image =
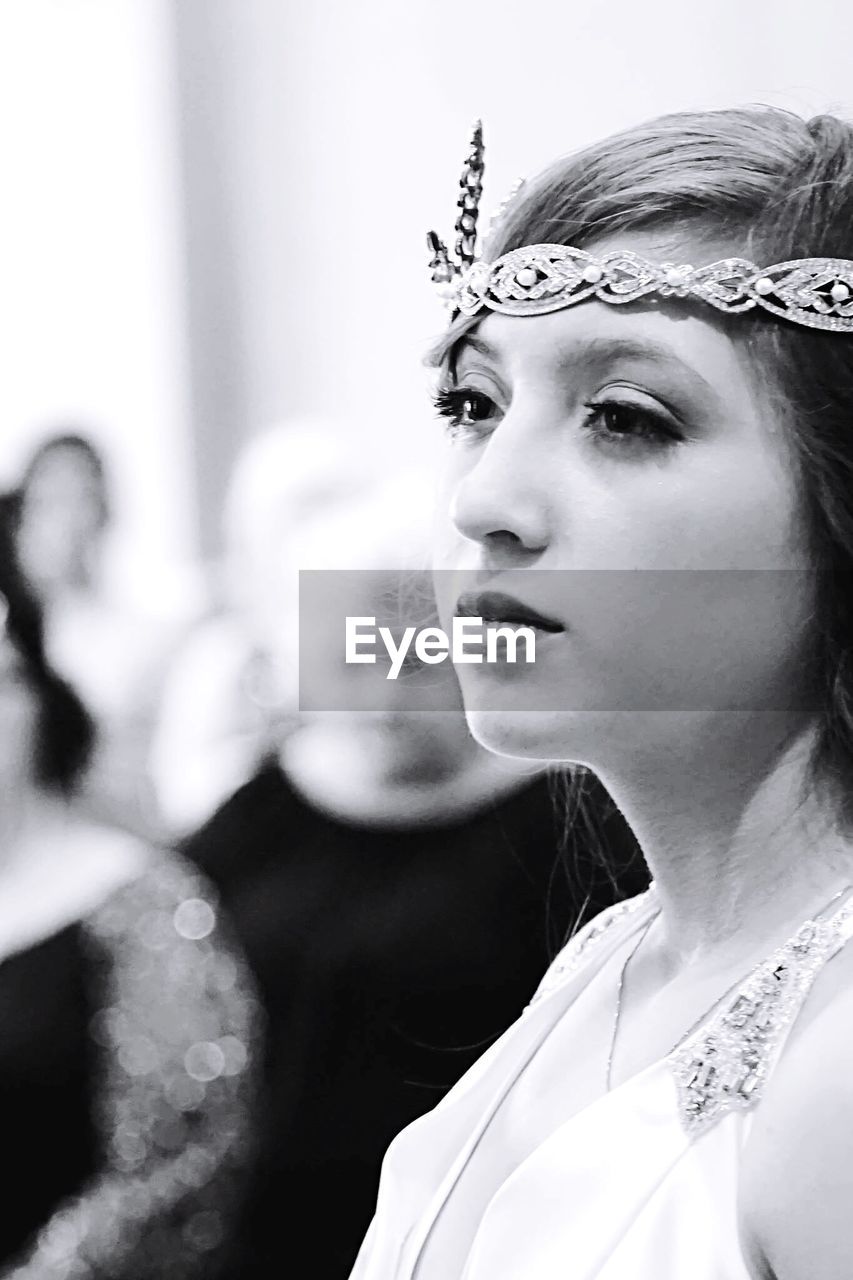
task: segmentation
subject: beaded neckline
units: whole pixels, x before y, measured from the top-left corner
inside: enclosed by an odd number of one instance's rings
[[[805,920],[796,933],[721,997],[662,1060],[669,1065],[677,1091],[679,1115],[685,1131],[692,1136],[704,1131],[732,1111],[746,1111],[757,1104],[797,1015],[821,969],[853,932],[853,885],[841,891],[842,905],[832,914]],[[613,937],[613,926],[638,914],[645,907],[657,907],[654,883],[648,891],[604,911],[575,936],[552,963],[533,999],[532,1005],[561,986],[588,963],[607,937]]]
[[[705,1129],[733,1110],[748,1110],[758,1102],[797,1015],[822,967],[845,943],[853,916],[853,894],[848,886],[841,906],[831,916],[804,921],[794,936],[763,961],[668,1055],[678,1093],[680,1117],[687,1132],[693,1134]]]

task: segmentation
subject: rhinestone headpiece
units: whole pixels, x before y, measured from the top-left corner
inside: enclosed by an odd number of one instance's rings
[[[699,267],[669,263],[656,264],[631,251],[615,250],[599,255],[561,244],[539,244],[517,248],[488,263],[478,257],[476,232],[484,169],[482,127],[477,121],[461,180],[455,261],[436,232],[428,233],[432,278],[451,310],[471,317],[486,309],[511,316],[540,315],[592,299],[620,305],[651,296],[698,299],[727,314],[738,314],[756,308],[805,327],[853,334],[853,260],[831,258],[795,259],[761,268],[743,258],[729,258]]]
[[[474,264],[477,254],[477,226],[484,168],[484,150],[482,124],[478,119],[473,126],[469,146],[469,150],[459,183],[460,191],[457,202],[459,212],[455,223],[456,239],[456,260],[451,260],[447,246],[434,230],[427,233],[427,244],[431,254],[430,266],[433,282],[445,290],[449,301],[451,292],[448,288],[462,273]]]

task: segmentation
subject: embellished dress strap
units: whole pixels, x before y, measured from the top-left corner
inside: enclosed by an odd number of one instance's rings
[[[557,955],[547,970],[528,1007],[536,1003],[559,988],[600,953],[605,942],[615,942],[626,933],[631,924],[639,924],[651,911],[659,909],[654,883],[646,891],[631,898],[614,904],[600,912],[573,936]]]
[[[853,935],[853,890],[847,889],[842,905],[830,915],[807,920],[790,940],[771,954],[690,1033],[668,1057],[677,1090],[681,1123],[689,1136],[701,1133],[733,1111],[748,1111],[758,1103],[794,1022],[822,968]]]

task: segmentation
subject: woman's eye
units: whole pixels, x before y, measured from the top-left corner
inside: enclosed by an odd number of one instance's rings
[[[484,393],[470,388],[458,387],[446,387],[438,390],[434,398],[435,407],[439,415],[447,421],[449,433],[455,436],[477,434],[490,424],[497,415],[497,407],[492,399]]]
[[[585,406],[589,413],[583,425],[595,438],[604,443],[611,443],[618,447],[637,442],[664,445],[672,445],[684,439],[669,418],[647,407],[625,401],[603,400],[587,402]]]

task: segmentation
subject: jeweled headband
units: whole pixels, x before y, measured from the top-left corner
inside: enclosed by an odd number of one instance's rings
[[[631,251],[617,250],[597,255],[565,245],[539,244],[517,248],[488,263],[477,257],[477,225],[484,167],[483,127],[477,121],[460,181],[455,259],[435,231],[427,234],[432,278],[452,310],[473,317],[484,309],[515,316],[550,313],[592,298],[612,304],[626,304],[651,295],[667,298],[696,298],[728,314],[747,312],[757,307],[776,316],[810,328],[853,333],[853,261],[833,258],[797,259],[762,267],[740,258],[729,258],[700,267],[665,262],[658,265]]]

